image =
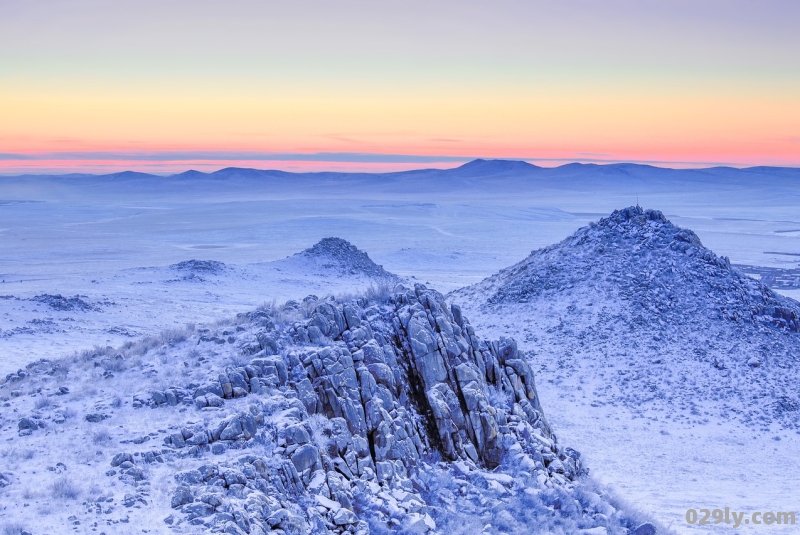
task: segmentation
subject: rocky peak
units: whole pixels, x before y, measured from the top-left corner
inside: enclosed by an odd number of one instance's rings
[[[656,317],[663,319],[673,313],[677,318],[690,310],[735,321],[766,323],[795,332],[800,331],[800,304],[776,294],[766,286],[732,268],[729,260],[704,247],[695,232],[675,226],[661,212],[636,206],[615,211],[609,216],[581,229],[560,243],[532,252],[528,258],[479,284],[480,288],[489,287],[489,304],[522,303],[545,297],[553,292],[572,291],[580,287],[588,287],[630,302],[640,303]]]
[[[556,532],[626,533],[636,527],[633,517],[593,491],[583,491],[581,454],[560,444],[545,419],[530,366],[512,338],[490,341],[480,338],[457,306],[448,304],[440,293],[417,284],[413,289],[398,286],[390,297],[375,301],[307,298],[303,314],[287,308],[264,308],[209,328],[121,349],[136,359],[102,350],[79,357],[89,370],[104,369],[105,387],[126,398],[110,404],[85,399],[84,420],[95,429],[112,428],[119,439],[97,456],[102,462],[81,468],[82,477],[108,480],[102,504],[120,500],[124,519],[158,531],[165,523],[178,533],[201,531],[261,535],[270,532],[316,534],[457,533],[468,529],[483,533]],[[63,425],[67,416],[47,413],[54,405],[33,404],[29,396],[13,395],[9,404],[20,417],[17,427],[20,441],[76,440],[85,430]],[[60,375],[56,364],[44,360],[7,378],[2,388],[19,390]],[[1,474],[8,485],[17,485],[24,472]],[[73,520],[88,524],[95,508]],[[151,496],[151,480],[166,488]],[[55,395],[70,396],[70,387],[63,384]],[[157,436],[164,442],[156,447],[149,441]],[[51,423],[60,433],[49,435]]]
[[[447,304],[441,294],[417,284],[413,289],[401,288],[385,303],[319,301],[307,319],[277,327],[257,313],[249,317],[256,329],[241,351],[252,354],[245,363],[210,375],[208,382],[184,394],[199,411],[217,411],[244,398],[250,400],[249,409],[233,413],[208,427],[187,425],[164,442],[178,456],[206,457],[208,450],[221,455],[240,448],[245,455],[208,463],[190,475],[181,474],[171,503],[178,516],[237,533],[218,512],[230,511],[237,526],[247,525],[251,534],[273,529],[319,533],[381,533],[405,529],[416,533],[449,532],[450,514],[486,519],[486,503],[491,504],[490,516],[505,510],[509,491],[539,502],[573,490],[583,469],[578,453],[559,444],[544,416],[530,367],[512,339],[491,342],[480,339],[457,306]],[[622,516],[603,517],[609,506],[601,500],[578,514],[584,527],[624,525]],[[448,483],[456,472],[459,476],[456,486],[473,498],[456,510],[443,498],[457,490]],[[143,404],[159,407],[181,402],[179,393],[155,392]],[[200,498],[222,492],[213,504]],[[302,503],[318,504],[312,508],[297,507]]]
[[[368,255],[346,240],[335,237],[328,237],[321,240],[313,246],[295,255],[296,257],[309,259],[320,263],[325,267],[336,269],[348,275],[361,274],[376,278],[387,279],[396,279],[396,276],[390,273],[370,259]]]

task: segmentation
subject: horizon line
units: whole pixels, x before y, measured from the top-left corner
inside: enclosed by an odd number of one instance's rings
[[[133,172],[167,177],[190,171],[208,174],[231,168],[265,171],[280,171],[299,174],[325,172],[380,174],[429,169],[449,169],[472,162],[481,160],[490,161],[523,162],[545,168],[556,168],[571,164],[592,165],[615,165],[626,164],[656,167],[664,169],[706,169],[720,167],[743,169],[757,167],[796,168],[800,166],[767,164],[748,164],[724,161],[689,161],[610,158],[605,155],[576,157],[499,157],[346,152],[276,153],[241,151],[173,151],[139,152],[66,151],[41,153],[0,153],[0,176],[57,176],[77,174],[99,176]],[[362,164],[368,168],[381,164],[404,167],[388,170],[354,170],[320,169],[318,164]],[[308,169],[289,170],[248,165],[258,162],[269,162],[293,164],[317,164]],[[5,171],[1,163],[30,163],[34,165]],[[416,164],[445,164],[447,167],[407,167]],[[183,170],[144,169],[163,166],[178,167]],[[84,165],[67,165],[81,160]],[[194,167],[210,167],[213,169],[199,170]]]

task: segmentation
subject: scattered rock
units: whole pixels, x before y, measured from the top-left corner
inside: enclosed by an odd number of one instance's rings
[[[333,523],[340,526],[352,524],[356,523],[358,519],[354,513],[348,509],[340,508],[333,516]]]
[[[640,525],[633,531],[632,535],[656,535],[657,531],[654,525],[648,522]]]
[[[173,494],[171,502],[171,507],[174,509],[179,507],[185,504],[190,503],[194,501],[194,497],[190,488],[186,485],[180,485]]]
[[[169,266],[170,269],[178,271],[195,272],[213,274],[217,274],[223,272],[227,266],[222,262],[210,260],[201,260],[191,259],[174,264]]]
[[[121,465],[122,463],[127,462],[133,464],[134,460],[132,455],[128,453],[118,453],[112,458],[111,465],[112,467],[116,467]]]
[[[39,302],[59,311],[86,311],[97,310],[98,308],[85,301],[86,296],[77,295],[68,298],[58,294],[54,295],[46,294],[42,294],[31,298],[32,301]]]

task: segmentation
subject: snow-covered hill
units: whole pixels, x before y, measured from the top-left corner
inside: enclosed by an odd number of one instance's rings
[[[42,359],[5,378],[0,386],[2,449],[0,453],[0,523],[8,533],[209,533],[246,534],[530,533],[654,535],[656,527],[609,497],[584,478],[580,454],[557,440],[542,410],[531,370],[510,338],[490,343],[478,337],[458,307],[448,305],[441,295],[418,284],[375,302],[309,298],[280,307],[264,308],[207,326],[168,332],[114,349],[97,350],[62,359]]]
[[[617,377],[595,394],[597,403],[622,403],[638,411],[656,410],[695,421],[706,421],[709,415],[737,419],[765,430],[776,424],[779,428],[800,429],[800,395],[795,387],[800,379],[800,303],[774,293],[763,284],[732,269],[728,260],[705,248],[693,232],[674,226],[660,212],[631,206],[582,229],[560,243],[534,252],[528,258],[477,284],[451,293],[453,300],[483,311],[480,316],[492,322],[495,313],[520,319],[525,337],[535,349],[539,338],[564,345],[559,353],[571,353],[571,360],[590,359],[595,366],[607,367]]]
[[[517,336],[539,378],[542,397],[556,415],[556,422],[587,454],[599,477],[657,513],[660,520],[677,522],[682,531],[691,528],[682,519],[688,505],[696,502],[753,509],[760,507],[795,507],[785,499],[792,494],[800,466],[794,452],[800,443],[800,335],[797,331],[800,305],[739,272],[724,258],[703,247],[695,233],[671,224],[660,212],[630,207],[583,228],[560,243],[535,251],[522,261],[474,285],[453,292],[448,298],[461,305],[478,327],[494,336]],[[755,473],[746,458],[752,451],[763,452]]]
[[[549,169],[517,162],[476,161],[456,169],[380,174],[306,173],[229,169],[210,174],[191,172],[165,178],[128,172],[112,176],[0,177],[0,379],[43,357],[52,360],[93,347],[119,347],[169,328],[182,330],[186,324],[207,324],[275,302],[293,300],[288,309],[301,316],[314,307],[302,296],[357,293],[381,283],[357,268],[344,270],[337,260],[294,255],[327,235],[347,238],[393,273],[448,291],[479,282],[500,269],[635,200],[661,208],[677,226],[693,229],[705,244],[783,295],[799,296],[800,170],[779,168],[676,170],[637,165],[570,165]],[[494,338],[512,335],[531,357],[550,421],[567,443],[582,451],[593,473],[678,530],[714,529],[687,526],[683,516],[688,505],[729,506],[749,511],[796,507],[786,498],[798,494],[800,437],[790,426],[795,408],[793,353],[797,337],[788,318],[770,312],[794,307],[766,291],[730,277],[722,266],[666,251],[654,237],[649,266],[631,244],[621,239],[607,266],[594,265],[586,252],[584,278],[572,267],[581,247],[550,256],[556,287],[529,294],[527,303],[487,302],[488,296],[466,296],[464,308],[478,330]],[[0,471],[26,452],[13,440],[0,460]],[[108,390],[94,377],[86,390]],[[528,283],[504,288],[509,298]],[[662,295],[658,280],[675,285]],[[695,267],[702,270],[699,280],[691,279]],[[689,237],[688,250],[701,253]],[[738,291],[726,294],[729,281]]]
[[[64,354],[97,346],[116,346],[143,335],[156,334],[164,329],[202,321],[211,321],[255,308],[266,299],[280,301],[312,294],[322,297],[334,294],[357,293],[371,287],[394,286],[399,279],[376,264],[363,252],[345,240],[337,238],[326,238],[298,254],[277,261],[236,265],[214,260],[188,259],[165,266],[139,267],[113,271],[101,277],[94,274],[66,281],[39,278],[14,286],[15,294],[0,295],[0,337],[3,353],[0,363],[0,374],[4,375],[45,354]]]
[[[372,261],[366,253],[344,239],[333,237],[323,239],[311,247],[283,261],[276,262],[275,265],[287,266],[290,270],[296,266],[302,267],[299,271],[312,273],[316,271],[325,277],[345,277],[351,280],[359,277],[368,278],[375,282],[382,282],[393,285],[400,280],[397,276],[388,272],[381,266]]]

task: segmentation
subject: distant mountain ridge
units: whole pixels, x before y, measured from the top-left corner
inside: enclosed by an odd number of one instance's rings
[[[470,177],[520,175],[539,173],[563,175],[575,172],[585,173],[600,172],[605,173],[668,172],[715,174],[738,174],[771,173],[794,176],[800,176],[800,168],[761,166],[741,168],[721,166],[681,169],[633,163],[618,163],[600,164],[575,162],[553,167],[541,167],[522,160],[496,159],[485,159],[477,158],[457,167],[444,169],[434,168],[423,168],[405,171],[389,172],[338,172],[334,171],[294,172],[271,169],[262,169],[235,167],[226,167],[213,172],[204,172],[193,170],[167,175],[159,175],[127,170],[119,172],[103,174],[75,173],[61,175],[43,174],[14,175],[0,178],[51,177],[77,178],[140,179],[148,178],[166,179],[232,178],[243,178],[319,176],[395,176],[423,174],[450,176]]]

